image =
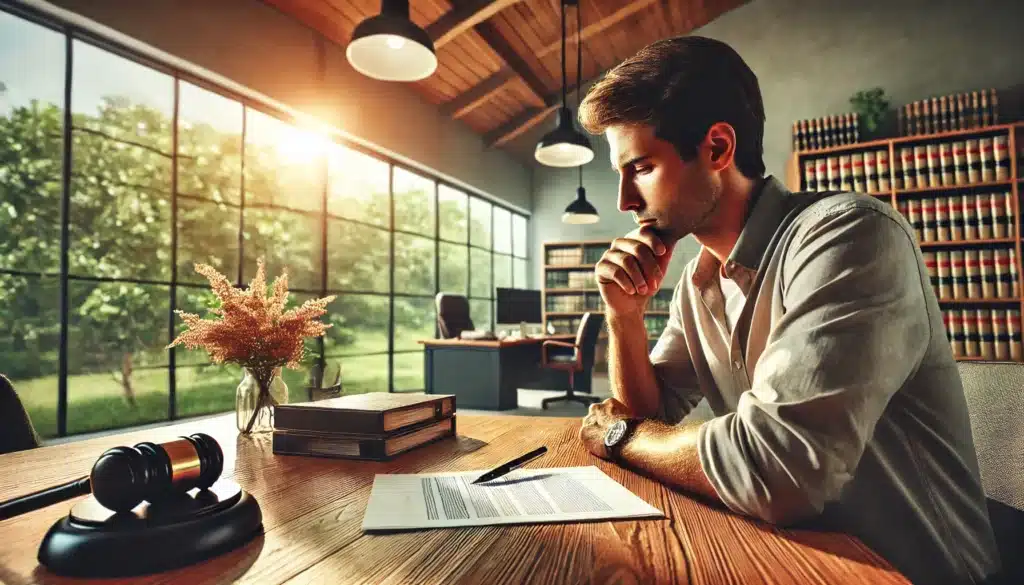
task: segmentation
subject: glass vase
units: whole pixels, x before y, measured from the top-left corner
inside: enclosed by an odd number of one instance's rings
[[[271,369],[244,368],[244,376],[236,391],[236,424],[240,433],[248,435],[256,433],[264,433],[272,431],[274,426],[274,406],[288,403],[288,388],[281,375],[281,367]]]

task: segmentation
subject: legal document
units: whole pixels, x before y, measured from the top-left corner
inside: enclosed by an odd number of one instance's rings
[[[631,518],[662,518],[664,513],[646,502],[594,466],[578,467],[519,469],[493,481],[477,485],[471,483],[486,471],[416,474],[379,474],[375,476],[362,527],[364,531],[539,523]]]

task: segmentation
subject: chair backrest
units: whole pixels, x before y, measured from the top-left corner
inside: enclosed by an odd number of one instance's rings
[[[1020,544],[1024,539],[1024,433],[1024,363],[1006,362],[957,362],[963,383],[975,447],[977,452],[983,487],[987,497],[989,513],[1003,565],[1005,583],[1024,583],[1024,557],[1020,553]]]
[[[40,445],[39,439],[23,406],[19,397],[9,379],[0,373],[0,454],[24,450],[34,448]]]
[[[469,303],[465,296],[442,292],[437,294],[435,298],[438,324],[441,335],[444,339],[458,338],[461,332],[467,330],[474,330],[474,325],[470,315]]]
[[[575,343],[580,348],[581,354],[581,364],[584,371],[588,370],[594,365],[596,350],[596,344],[603,325],[604,319],[603,315],[595,313],[585,313],[582,317],[577,333]]]

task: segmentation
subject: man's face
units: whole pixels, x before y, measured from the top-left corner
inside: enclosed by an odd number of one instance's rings
[[[610,145],[612,166],[619,172],[618,208],[622,211],[630,211],[639,226],[650,225],[666,244],[673,243],[705,226],[716,210],[722,189],[718,174],[709,169],[707,146],[700,144],[697,158],[685,163],[672,144],[656,137],[652,126],[646,125],[616,125],[607,128],[605,133]]]

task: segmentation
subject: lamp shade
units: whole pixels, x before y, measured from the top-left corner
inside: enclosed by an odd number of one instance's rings
[[[563,223],[572,224],[591,224],[599,222],[599,216],[595,207],[586,200],[585,188],[581,186],[577,188],[577,198],[571,203],[566,208],[562,218]]]
[[[570,108],[563,106],[559,108],[556,127],[542,137],[536,147],[535,154],[535,159],[542,164],[553,167],[571,167],[583,165],[593,160],[594,156],[589,139],[575,129]]]
[[[354,30],[352,39],[346,49],[346,56],[353,68],[366,76],[385,81],[417,81],[432,75],[438,64],[433,43],[426,32],[409,19],[409,0],[382,0],[381,14],[362,21]]]

